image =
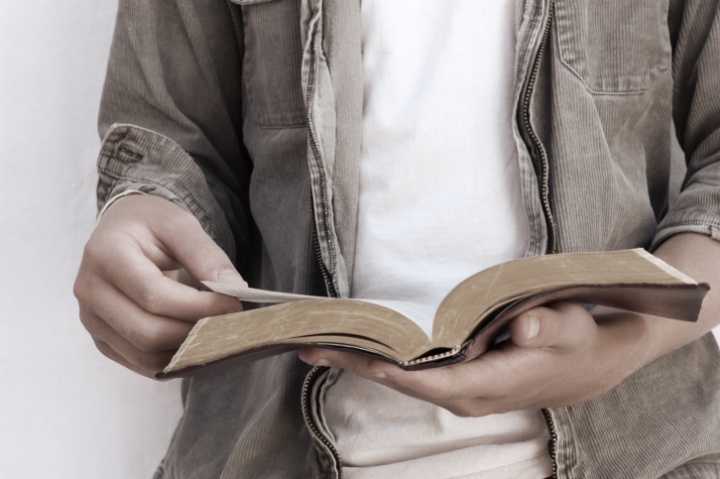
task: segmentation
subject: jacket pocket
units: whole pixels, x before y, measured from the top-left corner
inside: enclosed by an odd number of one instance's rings
[[[667,22],[668,0],[556,0],[556,18],[557,40],[561,62],[581,80],[591,92],[608,94],[619,93],[639,93],[645,91],[671,64],[671,49]]]
[[[243,67],[243,78],[246,94],[249,119],[261,127],[272,128],[300,127],[306,125],[306,112],[302,89],[302,47],[301,40],[299,2],[292,0],[230,0],[241,6],[242,11],[245,48]]]

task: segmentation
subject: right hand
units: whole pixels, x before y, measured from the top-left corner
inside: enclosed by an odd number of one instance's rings
[[[74,287],[74,293],[79,303],[80,320],[91,335],[97,347],[105,356],[142,375],[152,377],[165,367],[196,321],[204,317],[243,310],[241,303],[233,298],[211,292],[200,291],[169,278],[162,272],[184,268],[196,281],[209,280],[223,283],[246,285],[228,257],[203,230],[196,218],[180,207],[160,197],[149,195],[131,195],[119,199],[106,211],[87,243]]]

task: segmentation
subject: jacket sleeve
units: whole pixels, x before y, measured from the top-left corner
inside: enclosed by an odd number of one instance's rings
[[[672,0],[669,15],[669,21],[673,46],[673,74],[674,80],[673,113],[677,137],[685,155],[687,170],[680,194],[661,221],[653,243],[653,249],[672,235],[683,232],[694,232],[709,235],[720,241],[720,73],[720,0],[704,0],[690,1]]]
[[[243,53],[242,28],[237,7],[224,0],[120,0],[113,41],[100,110],[99,128],[103,141],[98,161],[99,182],[97,191],[99,208],[116,195],[131,189],[162,196],[180,205],[195,215],[208,234],[237,262],[243,262],[235,251],[244,251],[248,240],[249,218],[247,192],[251,168],[242,141],[242,113],[241,74]]]

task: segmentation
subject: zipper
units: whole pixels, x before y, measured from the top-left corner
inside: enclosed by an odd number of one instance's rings
[[[302,391],[302,413],[307,426],[312,434],[328,449],[335,460],[338,474],[337,479],[343,479],[343,472],[342,461],[339,453],[331,442],[317,427],[310,412],[309,404],[311,399],[312,390],[320,375],[330,368],[316,366],[307,375],[303,384]]]
[[[331,271],[336,271],[337,259],[336,252],[332,243],[333,233],[330,227],[331,220],[328,210],[331,206],[327,196],[327,179],[321,166],[322,160],[321,148],[313,120],[313,99],[315,92],[316,77],[319,60],[318,46],[316,44],[315,34],[312,30],[309,34],[313,35],[312,48],[315,52],[314,64],[309,70],[308,74],[306,98],[307,116],[307,124],[310,141],[310,148],[317,170],[321,200],[325,206],[323,210],[323,226],[329,245],[329,259]],[[323,260],[319,245],[319,240],[317,231],[318,225],[311,199],[311,212],[313,216],[313,241],[323,277],[329,290],[330,296],[338,297],[337,290],[334,282]]]
[[[310,31],[308,35],[313,35],[311,47],[316,57],[308,73],[306,100],[308,132],[310,139],[309,144],[314,163],[317,169],[321,200],[327,205],[327,180],[321,167],[321,151],[313,120],[313,97],[315,93],[315,78],[318,60],[318,56],[315,32]],[[303,383],[301,395],[301,404],[304,420],[311,433],[330,453],[335,461],[338,475],[337,479],[342,479],[343,475],[342,461],[339,453],[332,443],[320,430],[310,412],[310,404],[313,387],[317,382],[320,376],[330,368],[315,366],[307,375]],[[311,194],[310,201],[310,213],[313,219],[312,230],[312,244],[316,259],[327,290],[328,296],[333,297],[339,297],[338,291],[326,264],[323,260],[318,231],[318,222]],[[323,215],[325,234],[331,243],[333,236],[329,226],[330,216],[326,208]],[[335,271],[336,259],[334,248],[330,244],[329,259],[331,268]],[[311,192],[313,187],[311,179]]]
[[[336,298],[339,297],[337,290],[329,272],[322,258],[319,242],[319,236],[317,230],[317,224],[312,205],[312,197],[311,200],[311,214],[313,219],[312,234],[312,242],[316,260],[328,292],[328,296]]]
[[[543,416],[547,425],[550,436],[550,440],[548,443],[548,451],[551,458],[552,464],[552,474],[551,479],[557,479],[557,460],[556,456],[557,452],[557,442],[558,438],[553,419],[548,409],[542,409]]]
[[[330,368],[325,367],[314,367],[308,374],[303,382],[301,398],[302,412],[306,424],[311,433],[319,442],[323,444],[334,458],[339,479],[343,479],[343,472],[342,461],[339,453],[332,443],[319,429],[315,422],[313,417],[310,412],[310,404],[313,387],[321,374]],[[312,242],[315,256],[329,296],[338,298],[339,296],[329,273],[322,259],[320,248],[316,222],[311,200],[311,214],[313,219],[312,238]]]
[[[532,127],[530,120],[530,104],[542,60],[550,37],[555,9],[555,0],[550,0],[548,14],[540,44],[536,55],[522,100],[521,118],[524,129],[536,156],[539,160],[540,170],[541,197],[543,212],[546,218],[548,239],[546,254],[552,254],[557,252],[557,228],[550,204],[549,193],[549,161],[545,150],[540,140]],[[552,416],[548,409],[541,409],[550,435],[548,449],[552,464],[552,478],[557,479],[557,448],[558,436]]]
[[[537,52],[522,101],[521,120],[526,134],[533,148],[531,152],[539,159],[542,206],[548,228],[548,241],[546,253],[552,254],[557,252],[556,238],[557,234],[557,228],[550,204],[549,193],[549,162],[546,151],[532,127],[530,120],[530,103],[542,60],[550,35],[555,6],[554,0],[550,0],[548,16],[539,48]]]

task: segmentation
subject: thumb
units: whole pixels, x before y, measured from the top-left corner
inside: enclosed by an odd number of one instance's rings
[[[577,304],[564,302],[547,306],[537,307],[522,313],[512,320],[510,327],[510,337],[515,344],[521,347],[567,349],[582,347],[591,342],[594,337],[597,325],[589,312]]]
[[[198,281],[184,268],[180,268],[179,270],[164,272],[165,275],[182,284],[190,286],[196,289],[205,289],[202,283]],[[214,283],[220,283],[235,287],[245,288],[249,287],[248,283],[244,280],[238,272],[234,270],[221,271],[218,275],[218,280]]]
[[[153,227],[156,236],[166,249],[168,254],[174,258],[197,282],[210,281],[247,287],[247,283],[237,271],[227,255],[203,229],[198,220],[190,214],[184,211],[182,216],[168,221],[160,221]]]

